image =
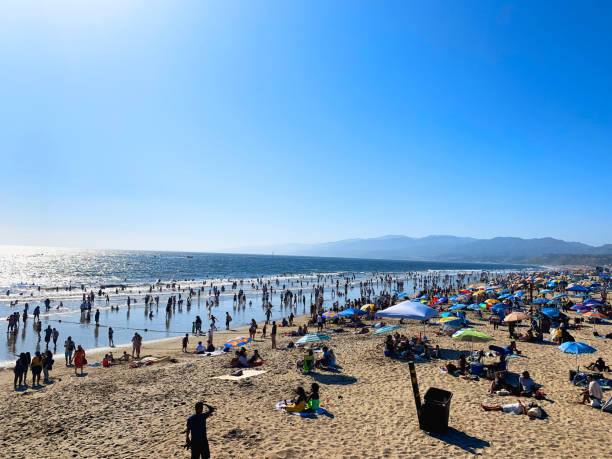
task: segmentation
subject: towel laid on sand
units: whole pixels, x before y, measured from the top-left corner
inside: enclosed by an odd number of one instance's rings
[[[228,353],[223,351],[224,350],[216,350],[212,352],[206,352],[202,354],[196,354],[196,355],[204,357],[209,357],[221,355],[228,355]]]
[[[242,375],[238,376],[226,375],[224,375],[213,377],[213,379],[218,379],[235,381],[255,376],[258,376],[262,374],[268,372],[265,370],[261,370],[246,369],[242,370]]]
[[[291,415],[297,415],[301,417],[312,418],[317,418],[318,415],[325,415],[329,417],[334,417],[328,411],[321,407],[316,410],[312,412],[288,412],[284,409],[286,405],[284,401],[281,401],[277,403],[275,408],[284,412]]]

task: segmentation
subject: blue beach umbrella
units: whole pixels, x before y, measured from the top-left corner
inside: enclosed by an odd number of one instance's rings
[[[534,302],[532,303],[537,304],[545,304],[549,302],[547,301],[550,301],[545,298],[539,298],[532,301]]]
[[[554,318],[559,317],[560,313],[560,310],[557,308],[545,308],[540,312],[545,315],[549,317]]]
[[[320,333],[316,333],[312,334],[308,334],[304,336],[297,341],[298,344],[303,344],[311,342],[326,341],[331,339],[332,338],[328,335]]]
[[[451,311],[459,310],[465,308],[466,308],[470,305],[462,304],[457,304],[452,306],[448,309]]]
[[[456,317],[453,313],[449,312],[443,312],[442,314],[441,312],[441,317],[445,318],[450,317]]]
[[[598,350],[582,342],[566,342],[557,347],[565,353],[576,354],[576,363],[577,369],[579,369],[578,362],[578,354],[588,354],[593,353]]]
[[[347,308],[349,309],[344,310],[339,313],[340,316],[347,317],[353,317],[354,314],[361,315],[365,315],[367,311],[363,311],[359,309],[353,308]]]

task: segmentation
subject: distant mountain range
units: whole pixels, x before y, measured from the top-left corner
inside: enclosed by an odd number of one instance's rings
[[[612,260],[612,244],[606,244],[598,247],[576,242],[569,242],[548,237],[544,238],[525,239],[514,237],[497,237],[490,239],[481,239],[443,235],[435,235],[419,238],[415,238],[399,235],[389,235],[383,237],[364,239],[351,239],[315,244],[289,244],[274,246],[243,248],[238,250],[244,253],[274,253],[280,255],[294,255],[361,258],[411,260],[469,262],[572,264],[591,264],[598,263],[609,264]]]

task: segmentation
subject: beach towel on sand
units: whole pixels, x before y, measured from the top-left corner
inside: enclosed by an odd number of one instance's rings
[[[239,376],[225,375],[213,377],[213,379],[231,380],[234,381],[260,375],[267,372],[266,370],[261,370],[245,369],[243,370],[242,371],[242,375]]]
[[[211,356],[209,357],[221,355],[226,355],[229,353],[222,351],[224,350],[216,350],[212,352],[207,352],[200,354],[195,354],[202,357],[206,357]]]
[[[329,417],[333,417],[328,411],[320,407],[316,410],[312,412],[288,412],[284,410],[286,405],[284,401],[281,401],[276,404],[276,409],[284,412],[291,415],[297,415],[301,417],[312,418],[317,418],[318,415],[325,415]]]

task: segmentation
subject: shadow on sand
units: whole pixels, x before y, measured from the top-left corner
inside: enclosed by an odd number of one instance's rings
[[[357,379],[354,377],[341,374],[331,373],[333,374],[325,373],[327,374],[317,373],[311,373],[312,378],[318,383],[322,384],[331,385],[348,385],[356,383]]]
[[[483,453],[475,450],[489,447],[491,445],[488,441],[469,435],[454,428],[449,427],[445,434],[439,434],[429,433],[430,436],[446,443],[454,445],[471,454],[481,454]]]

